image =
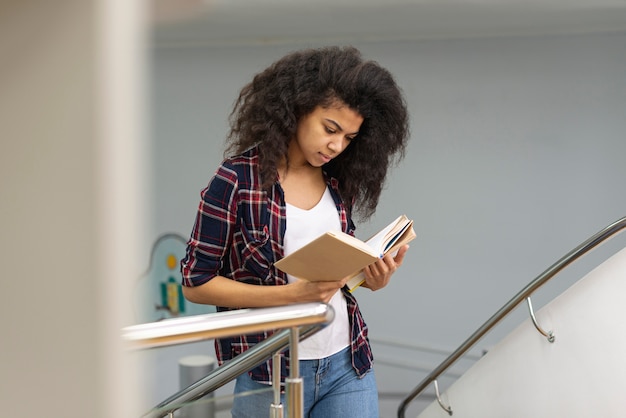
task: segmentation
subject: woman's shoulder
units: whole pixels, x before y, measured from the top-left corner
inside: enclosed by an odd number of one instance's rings
[[[228,173],[227,176],[233,180],[236,179],[240,185],[245,185],[248,187],[255,186],[259,181],[259,154],[258,149],[255,147],[247,150],[237,155],[226,157],[219,166],[217,174],[222,176]]]
[[[257,166],[259,163],[259,151],[257,145],[239,154],[226,157],[223,161],[221,165],[230,167],[243,166]]]

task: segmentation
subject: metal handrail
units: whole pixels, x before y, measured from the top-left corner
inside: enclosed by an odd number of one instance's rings
[[[132,349],[144,349],[191,342],[196,341],[271,330],[279,330],[270,337],[246,351],[197,382],[173,395],[146,413],[144,417],[159,418],[169,415],[186,404],[198,400],[234,379],[241,374],[264,362],[275,354],[283,351],[293,344],[293,335],[298,333],[301,340],[317,332],[334,319],[334,312],[331,306],[321,303],[310,303],[260,309],[247,309],[181,318],[167,319],[159,322],[129,326],[122,330],[122,337]]]
[[[489,331],[516,307],[534,292],[567,266],[606,240],[612,237],[626,228],[626,216],[609,225],[582,243],[559,260],[532,281],[500,309],[487,321],[479,328],[448,357],[414,388],[398,407],[398,418],[404,418],[406,410],[410,402],[425,390],[431,383],[436,382],[438,377],[442,374],[470,349]],[[452,414],[450,409],[448,414]]]
[[[334,313],[330,306],[322,303],[306,303],[267,308],[245,309],[179,318],[166,319],[158,322],[134,325],[126,327],[122,330],[122,339],[126,341],[130,348],[142,349],[186,343],[208,339],[219,338],[237,335],[242,335],[276,329],[281,329],[314,324],[326,324],[333,320]]]

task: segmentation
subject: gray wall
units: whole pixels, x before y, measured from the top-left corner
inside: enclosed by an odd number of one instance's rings
[[[357,294],[374,339],[394,339],[453,350],[519,290],[567,252],[606,225],[626,215],[626,163],[626,33],[615,34],[383,43],[354,43],[367,56],[391,69],[406,93],[412,120],[412,136],[406,160],[393,170],[376,216],[356,231],[363,238],[402,212],[415,219],[418,238],[412,245],[407,261],[386,289],[374,293],[362,289]],[[165,232],[189,234],[200,194],[221,158],[229,111],[240,87],[258,71],[288,51],[305,45],[267,45],[263,46],[155,48],[152,53],[152,117],[154,201],[152,239]],[[626,244],[620,237],[597,250],[542,289],[533,300],[537,308],[569,286],[578,277]],[[406,392],[424,376],[423,372],[382,367],[377,368],[381,392]],[[375,344],[375,355],[435,366],[442,359]],[[526,317],[525,310],[520,309],[481,342],[476,351],[490,346]]]

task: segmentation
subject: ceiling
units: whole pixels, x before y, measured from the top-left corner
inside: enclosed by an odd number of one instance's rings
[[[352,0],[152,0],[153,39],[157,46],[205,44],[222,45],[309,42],[442,39],[477,37],[546,35],[626,31],[626,0]]]

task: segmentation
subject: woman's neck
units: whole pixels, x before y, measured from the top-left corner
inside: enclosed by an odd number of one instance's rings
[[[284,162],[279,167],[278,172],[280,184],[283,190],[286,202],[294,206],[307,210],[315,206],[319,201],[324,192],[326,185],[321,167],[314,167],[309,164],[293,165]]]

